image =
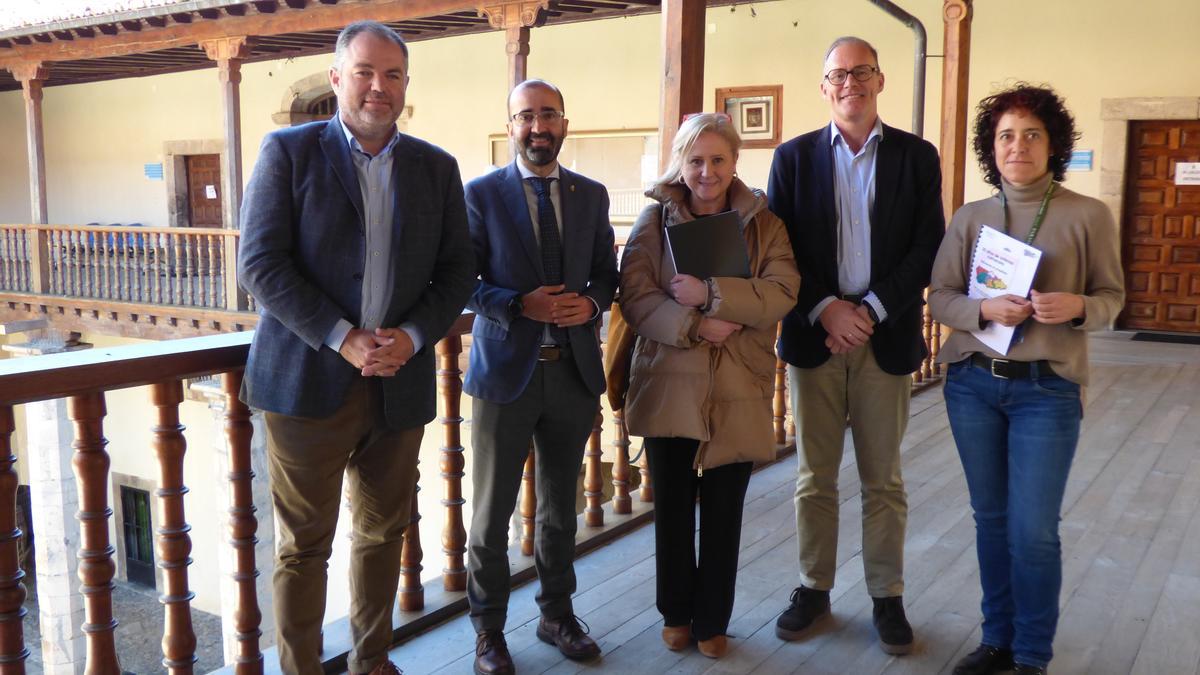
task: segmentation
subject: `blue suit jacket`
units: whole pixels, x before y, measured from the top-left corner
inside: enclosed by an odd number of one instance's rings
[[[345,136],[337,118],[272,132],[265,137],[241,207],[242,232],[238,264],[239,281],[258,301],[261,318],[251,346],[241,397],[249,405],[282,414],[322,418],[336,411],[359,371],[322,342],[341,317],[359,327],[365,240],[361,192]],[[381,325],[391,328],[410,320],[421,332],[426,344],[394,377],[380,379],[389,427],[400,429],[426,424],[435,417],[434,346],[460,314],[474,284],[474,262],[469,243],[461,181],[455,159],[431,144],[402,134],[394,149],[395,212],[391,257],[395,268],[392,298]]]
[[[547,284],[520,174],[515,163],[469,182],[465,190],[471,239],[474,245],[480,280],[467,306],[477,314],[464,389],[470,396],[498,403],[512,402],[523,392],[532,377],[545,324],[521,316],[510,323],[507,308],[511,299]],[[597,396],[606,388],[596,326],[602,314],[612,303],[618,280],[613,231],[608,218],[609,201],[605,186],[560,167],[560,190],[563,242],[563,271],[566,290],[587,295],[595,301],[601,312],[594,321],[567,329],[573,358],[585,385]]]
[[[880,368],[892,374],[907,374],[918,368],[927,352],[922,333],[923,290],[929,283],[933,262],[946,226],[941,201],[941,178],[938,152],[930,143],[909,133],[884,125],[876,156],[876,193],[871,219],[871,274],[869,289],[878,296],[888,315],[871,336],[871,346]],[[779,349],[781,359],[801,368],[815,367],[827,361],[831,353],[824,343],[827,334],[820,323],[809,323],[808,314],[824,297],[840,295],[837,265],[837,215],[834,194],[834,166],[829,125],[791,140],[776,148],[768,185],[769,207],[787,226],[802,281],[796,308],[783,318]]]

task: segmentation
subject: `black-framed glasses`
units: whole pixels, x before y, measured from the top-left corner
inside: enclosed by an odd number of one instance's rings
[[[553,124],[561,120],[565,117],[565,112],[557,110],[543,110],[538,112],[524,111],[512,115],[511,120],[519,126],[524,127],[533,125],[535,119],[546,125]]]
[[[876,73],[880,72],[877,67],[869,65],[859,65],[850,70],[842,69],[834,69],[825,74],[824,78],[832,85],[837,86],[843,85],[850,75],[858,82],[864,82],[872,78]]]

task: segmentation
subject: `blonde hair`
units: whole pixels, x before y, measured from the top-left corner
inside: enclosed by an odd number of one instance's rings
[[[742,141],[729,116],[722,113],[700,113],[687,118],[680,126],[673,140],[670,162],[666,170],[654,184],[659,187],[682,182],[682,171],[685,160],[700,135],[707,132],[716,134],[728,142],[735,158],[739,152]]]

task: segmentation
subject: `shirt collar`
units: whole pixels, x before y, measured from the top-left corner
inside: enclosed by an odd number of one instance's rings
[[[528,169],[520,159],[516,159],[515,162],[522,179],[535,178],[541,178],[539,176]],[[556,162],[554,168],[546,178],[560,179],[560,165]]]
[[[357,139],[345,124],[341,120],[340,111],[335,118],[345,137],[351,151],[356,151],[366,155]],[[390,140],[380,152],[376,156],[388,153],[392,150],[400,138],[400,134],[393,128],[393,134]]]
[[[882,137],[882,120],[877,116],[875,122],[864,146],[868,145],[873,139]],[[844,144],[845,141],[840,130],[834,121],[830,121],[831,137],[831,146],[834,146],[840,139]]]

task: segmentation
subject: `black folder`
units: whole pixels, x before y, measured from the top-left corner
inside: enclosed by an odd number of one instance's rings
[[[736,209],[669,226],[666,230],[668,241],[677,272],[703,279],[714,277],[736,277],[747,278],[751,276],[748,256],[740,225],[740,217]]]

